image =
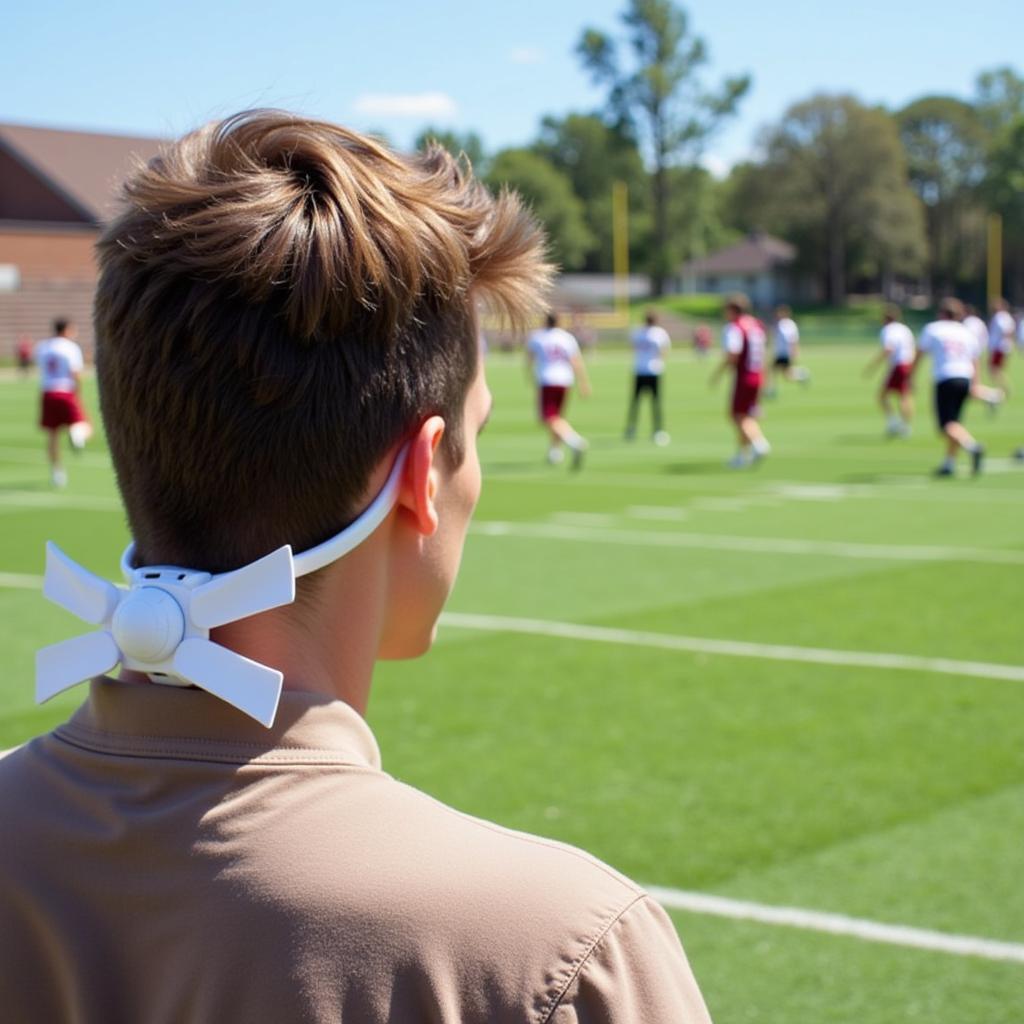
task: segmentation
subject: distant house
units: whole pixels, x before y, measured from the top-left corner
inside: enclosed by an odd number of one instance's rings
[[[135,159],[147,160],[157,153],[161,140],[0,124],[0,355],[9,356],[21,335],[36,339],[48,334],[54,317],[68,317],[77,322],[85,349],[92,349],[91,307],[97,272],[92,249],[103,225],[113,211],[116,189]]]
[[[678,291],[689,294],[704,293],[725,295],[738,292],[747,294],[755,306],[764,309],[781,302],[812,302],[820,299],[820,288],[814,276],[795,270],[796,248],[789,243],[764,233],[752,233],[742,241],[700,259],[689,261],[680,268]]]

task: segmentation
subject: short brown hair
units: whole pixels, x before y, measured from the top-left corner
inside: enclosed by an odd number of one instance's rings
[[[550,276],[542,230],[512,193],[493,196],[439,146],[412,157],[397,156],[378,141],[332,124],[276,111],[255,111],[210,124],[176,142],[130,177],[123,190],[124,209],[98,241],[100,277],[94,306],[101,408],[140,564],[176,564],[215,572],[237,567],[287,542],[301,551],[336,533],[359,512],[373,470],[395,445],[432,413],[445,417],[444,449],[456,466],[461,460],[461,410],[479,360],[475,302],[482,298],[519,325],[539,312]]]
[[[751,304],[748,296],[742,293],[735,293],[728,296],[723,307],[726,311],[733,310],[740,314],[748,314],[751,308]]]
[[[948,297],[941,301],[939,308],[940,315],[948,319],[955,320],[962,320],[964,316],[964,308],[963,304],[958,298]]]

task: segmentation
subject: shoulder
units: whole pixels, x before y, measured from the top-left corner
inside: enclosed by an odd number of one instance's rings
[[[525,1003],[548,1008],[531,1019],[546,1020],[588,958],[621,918],[649,898],[639,886],[596,858],[572,846],[511,830],[459,812],[415,789],[377,774],[362,799],[372,805],[372,836],[364,836],[357,854],[338,867],[338,843],[304,841],[306,847],[329,855],[300,870],[306,877],[289,879],[301,901],[318,892],[316,918],[327,932],[343,932],[358,918],[368,947],[393,948],[402,962],[418,962],[441,986],[456,983],[461,990],[479,992],[490,1009],[481,1017],[467,1011],[466,1018],[502,1021]],[[638,950],[644,946],[642,927],[635,938]]]

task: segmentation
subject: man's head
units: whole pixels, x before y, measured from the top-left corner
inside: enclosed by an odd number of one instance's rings
[[[1009,310],[1009,305],[1005,298],[1000,297],[993,299],[991,304],[993,313],[1003,312]]]
[[[788,305],[782,304],[776,307],[775,314],[776,320],[789,319],[792,314],[791,308]]]
[[[558,317],[557,313],[553,311],[549,311],[545,316],[545,325],[548,330],[558,326]]]
[[[885,304],[883,311],[883,320],[884,324],[896,323],[902,321],[902,312],[899,306],[893,303]]]
[[[955,298],[950,297],[942,300],[939,307],[939,312],[940,318],[955,321],[959,321],[963,319],[964,315],[964,308],[962,302]]]
[[[301,551],[339,532],[364,506],[372,473],[433,416],[443,424],[434,442],[454,471],[465,457],[462,412],[478,370],[477,302],[487,301],[519,323],[535,313],[549,276],[541,230],[513,195],[493,197],[439,147],[411,158],[396,156],[376,141],[331,124],[277,112],[254,112],[209,125],[177,142],[126,182],[123,210],[98,243],[101,270],[95,308],[100,396],[113,457],[141,564],[177,564],[216,572],[231,569],[286,543]]]
[[[56,318],[53,323],[53,331],[55,336],[73,339],[77,334],[77,330],[75,324],[67,318]]]
[[[742,316],[749,314],[751,307],[749,298],[745,294],[737,293],[728,297],[724,305],[725,318],[732,321],[738,320]]]
[[[650,309],[645,312],[645,324],[648,326],[655,326],[658,322],[658,316],[656,310]]]

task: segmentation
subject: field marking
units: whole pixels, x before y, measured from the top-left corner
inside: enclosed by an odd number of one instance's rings
[[[1024,493],[1002,489],[972,489],[967,486],[959,487],[953,481],[936,481],[931,478],[931,471],[925,464],[919,476],[899,475],[886,476],[880,483],[856,483],[841,485],[850,488],[849,497],[890,501],[933,502],[939,494],[943,503],[1004,503],[1018,506],[1024,502]],[[551,467],[539,466],[537,470],[501,471],[501,462],[489,463],[484,462],[484,475],[487,485],[506,483],[580,487],[594,484],[631,490],[663,490],[687,496],[683,481],[666,470],[651,472],[640,470],[628,473],[615,473],[589,467],[579,474],[551,473]],[[779,480],[752,493],[779,498],[776,488],[788,482]],[[1014,463],[1016,470],[1024,476],[1019,463]],[[720,464],[725,465],[724,456]]]
[[[441,618],[442,625],[464,629],[534,635],[686,652],[836,666],[893,669],[1024,682],[1024,666],[928,657],[895,653],[852,651],[694,637],[517,617],[470,613],[444,612]]]
[[[552,514],[552,518],[560,524],[568,526],[601,527],[614,525],[616,518],[613,514],[603,513],[560,511]]]
[[[15,490],[9,491],[0,489],[0,513],[6,510],[13,511],[29,509],[47,509],[91,511],[97,510],[104,511],[120,510],[123,506],[118,498],[100,495],[74,495],[44,491],[29,491]]]
[[[969,547],[918,545],[896,545],[752,537],[738,535],[575,527],[552,523],[492,521],[472,523],[470,531],[478,535],[496,537],[513,537],[641,546],[691,548],[750,553],[825,556],[868,560],[922,562],[962,561],[984,563],[1024,565],[1024,551]]]
[[[43,577],[34,575],[13,573],[0,572],[0,588],[37,590],[41,591],[43,583]]]
[[[776,906],[657,886],[644,886],[649,894],[665,908],[851,937],[866,941],[992,960],[1024,963],[1024,944],[884,923],[845,915],[790,907]]]
[[[646,520],[678,522],[689,518],[689,513],[686,509],[673,506],[633,505],[627,508],[626,515],[631,518]]]

